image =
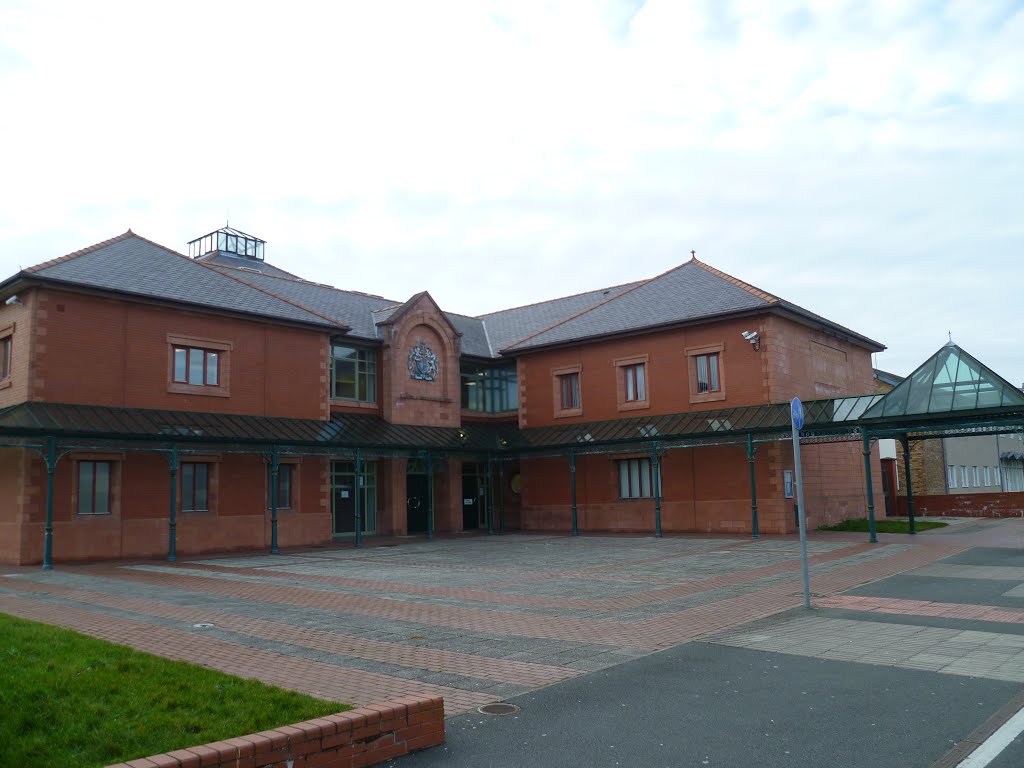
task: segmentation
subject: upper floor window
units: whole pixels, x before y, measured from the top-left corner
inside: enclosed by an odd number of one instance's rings
[[[717,344],[691,348],[686,349],[690,387],[690,403],[696,403],[721,400],[725,399],[725,381],[723,365],[724,344]]]
[[[991,486],[991,467],[986,465],[984,468],[984,484],[986,487]]]
[[[965,465],[961,465],[961,487],[965,488],[969,488],[969,482],[968,467]]]
[[[695,358],[697,378],[697,387],[698,393],[702,394],[710,392],[718,392],[721,390],[719,374],[719,353],[714,354],[698,355]]]
[[[555,418],[582,415],[582,393],[581,384],[582,366],[578,364],[571,366],[551,369],[553,390],[553,408]]]
[[[972,471],[973,487],[980,487],[980,473],[979,466],[972,466]]]
[[[617,381],[616,386],[618,410],[623,411],[641,409],[649,407],[648,376],[648,366],[649,356],[645,354],[615,359],[614,363]]]
[[[219,351],[190,347],[174,346],[174,368],[173,381],[192,385],[211,386],[219,386],[220,356]]]
[[[15,329],[15,325],[13,323],[4,327],[0,327],[0,383],[4,387],[9,386],[12,373],[13,341],[13,337]]]
[[[570,373],[559,376],[560,396],[560,406],[561,410],[580,409],[580,384],[579,373]]]
[[[0,363],[0,380],[4,380],[9,378],[11,374],[12,338],[10,335],[0,339],[0,357],[2,357],[2,363]]]
[[[376,351],[369,349],[333,344],[331,348],[332,365],[331,370],[331,398],[344,399],[371,403],[376,402]]]
[[[953,489],[958,488],[957,479],[957,471],[955,465],[949,464],[951,465],[947,465],[947,482],[948,488]]]
[[[230,395],[229,382],[229,362],[233,344],[227,341],[196,337],[167,334],[169,352],[168,391],[174,393],[226,397]]]
[[[500,413],[518,410],[518,388],[516,365],[494,366],[486,366],[463,364],[461,368],[461,407],[465,410],[484,413]]]

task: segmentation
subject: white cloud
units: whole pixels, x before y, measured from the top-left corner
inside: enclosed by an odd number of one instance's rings
[[[0,6],[0,145],[5,146],[4,184],[0,189],[0,271],[8,273],[132,228],[173,248],[220,225],[225,219],[270,241],[269,256],[286,268],[324,282],[403,298],[424,287],[455,311],[476,312],[658,273],[697,251],[709,262],[890,344],[886,366],[905,373],[944,341],[946,330],[995,369],[1024,382],[1024,365],[1001,342],[1000,312],[1018,305],[1024,227],[1018,211],[1024,165],[1024,10],[1013,2],[701,2],[606,0],[291,3],[185,2],[158,8],[122,0],[48,1]]]

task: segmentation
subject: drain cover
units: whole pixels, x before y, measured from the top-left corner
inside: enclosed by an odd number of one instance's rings
[[[192,626],[197,629],[206,629],[213,628],[215,625],[212,623],[207,623],[203,622],[201,623],[194,623]]]
[[[519,706],[503,703],[496,703],[494,704],[489,704],[479,707],[478,711],[483,714],[490,715],[509,715],[518,713],[520,710]]]

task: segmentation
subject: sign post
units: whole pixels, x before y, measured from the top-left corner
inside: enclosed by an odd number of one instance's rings
[[[806,534],[806,513],[803,490],[799,432],[804,426],[804,413],[802,403],[799,398],[793,398],[791,402],[791,421],[798,510],[798,519],[801,547],[802,572],[804,596],[804,607],[810,609],[810,589]]]

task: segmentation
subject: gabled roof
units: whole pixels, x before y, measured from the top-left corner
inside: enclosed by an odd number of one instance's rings
[[[507,347],[511,352],[572,341],[617,334],[747,310],[763,309],[778,303],[779,299],[703,264],[694,259],[654,278],[634,285]]]
[[[940,349],[890,392],[865,411],[862,418],[872,418],[946,414],[958,411],[1010,407],[1024,407],[1024,393],[955,344],[950,342]]]
[[[129,230],[122,235],[70,254],[26,269],[6,281],[29,279],[69,286],[103,290],[134,296],[258,316],[271,319],[344,330],[345,325],[266,290],[253,286],[140,236]]]
[[[350,328],[349,336],[372,340],[378,339],[372,312],[394,306],[397,302],[382,297],[358,292],[340,290],[333,287],[294,278],[287,278],[271,274],[252,273],[216,263],[213,268],[243,280],[255,286],[286,298],[296,303],[334,319]]]
[[[215,251],[198,257],[194,260],[210,265],[233,267],[244,270],[286,278],[301,280],[301,278],[260,259],[249,258],[226,252]]]
[[[497,355],[500,350],[513,346],[514,343],[623,293],[641,284],[642,281],[610,287],[481,315],[479,317],[485,326],[492,355]]]

